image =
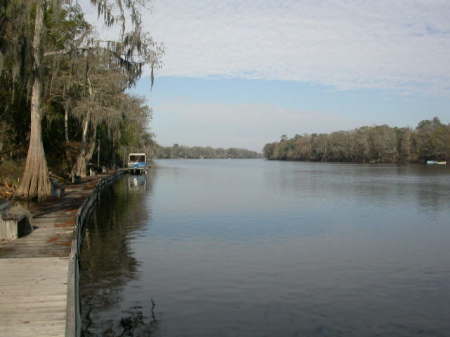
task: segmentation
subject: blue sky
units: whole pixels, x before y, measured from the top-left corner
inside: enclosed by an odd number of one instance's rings
[[[414,127],[419,121],[437,116],[444,122],[450,122],[450,98],[445,96],[430,96],[417,93],[408,95],[398,90],[366,89],[339,90],[333,87],[295,81],[217,78],[159,77],[151,91],[149,78],[143,78],[133,92],[147,98],[154,111],[153,116],[152,129],[161,144],[168,145],[175,143],[191,145],[207,145],[225,147],[243,147],[260,151],[264,144],[279,139],[282,134],[293,135],[297,133],[327,132],[353,128],[364,125],[387,124],[394,126],[407,126]]]
[[[190,145],[235,146],[260,150],[266,142],[278,139],[280,135],[310,132],[324,132],[351,128],[363,125],[384,124],[403,126],[415,126],[418,121],[437,116],[447,123],[450,119],[450,0],[211,0],[152,0],[152,5],[144,9],[143,25],[156,41],[163,44],[166,50],[154,89],[150,94],[147,77],[142,79],[135,91],[146,96],[154,111],[152,128],[161,144],[168,145],[175,143]],[[114,32],[100,28],[100,33],[108,35]]]

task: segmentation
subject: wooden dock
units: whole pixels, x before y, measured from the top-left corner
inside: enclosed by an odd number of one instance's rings
[[[101,177],[94,177],[83,183],[66,188],[66,194],[62,199],[50,201],[31,208],[33,218],[31,222],[34,228],[31,234],[13,241],[0,241],[0,337],[61,337],[73,335],[73,329],[74,321],[68,323],[68,316],[72,317],[73,295],[74,291],[73,273],[70,272],[73,252],[74,241],[79,240],[74,231],[79,208],[94,190]]]
[[[0,283],[0,337],[45,337],[56,336],[61,337],[65,336],[66,319],[68,259],[59,257],[39,257],[37,258],[12,258],[0,259],[0,268],[1,272]]]

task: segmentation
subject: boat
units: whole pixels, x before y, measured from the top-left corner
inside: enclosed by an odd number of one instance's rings
[[[146,153],[130,153],[128,157],[128,169],[130,173],[135,174],[144,174],[146,173],[149,166]]]
[[[439,161],[431,160],[427,160],[426,164],[429,165],[447,165],[447,161]]]

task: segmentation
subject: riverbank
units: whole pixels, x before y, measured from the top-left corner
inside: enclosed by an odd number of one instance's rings
[[[13,241],[0,241],[0,268],[1,272],[0,283],[0,337],[8,337],[31,336],[35,337],[66,336],[76,336],[77,330],[78,300],[77,296],[78,256],[80,234],[82,225],[103,186],[112,181],[123,172],[116,172],[115,174],[90,177],[80,184],[67,186],[63,198],[29,206],[32,214],[31,223],[34,229],[30,234]]]

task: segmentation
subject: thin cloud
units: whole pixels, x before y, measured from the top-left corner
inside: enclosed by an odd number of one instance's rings
[[[450,86],[450,2],[439,0],[380,0],[376,1],[324,0],[285,1],[275,0],[202,0],[196,1],[174,0],[154,0],[152,8],[145,16],[145,25],[155,38],[166,46],[165,64],[160,75],[199,77],[213,76],[304,81],[334,86],[340,89],[369,88],[399,89],[408,92],[445,93]]]

